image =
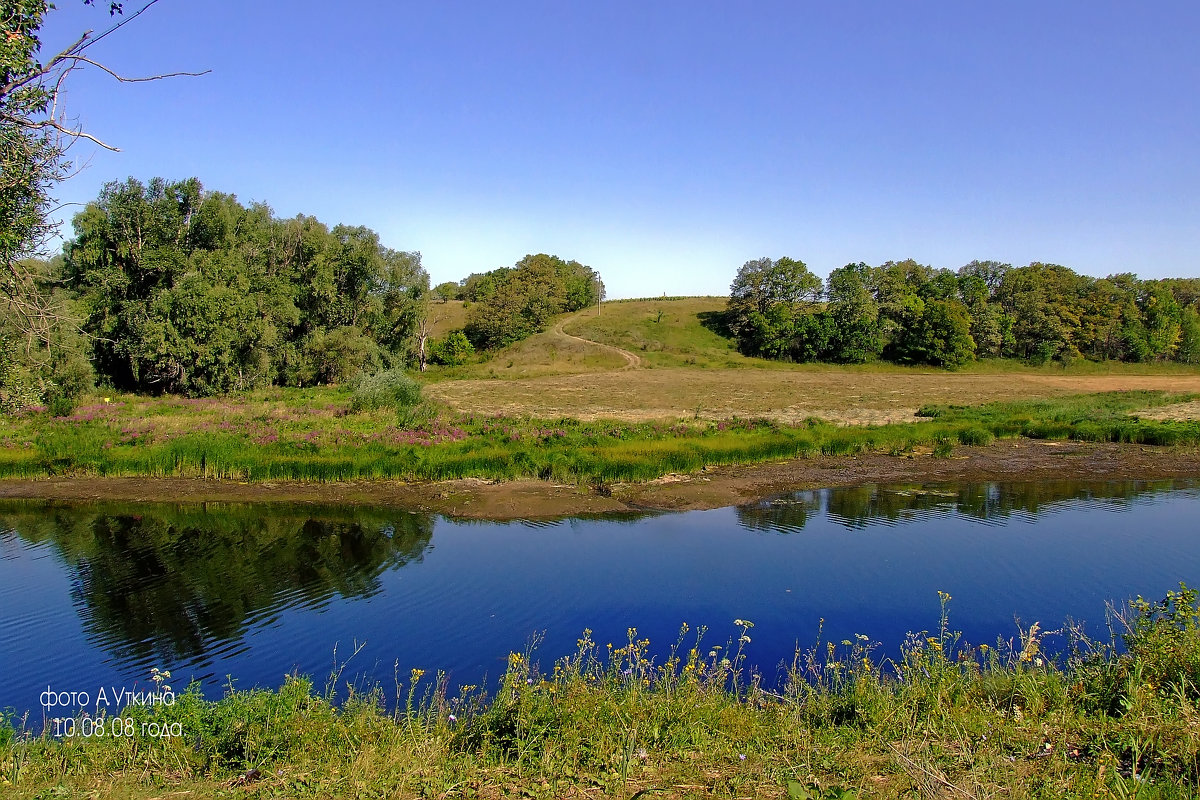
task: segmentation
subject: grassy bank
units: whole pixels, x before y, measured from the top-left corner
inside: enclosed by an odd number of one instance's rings
[[[80,408],[68,418],[34,414],[5,421],[0,438],[0,477],[83,476],[190,476],[250,480],[286,479],[328,481],[359,479],[443,480],[470,477],[490,479],[539,478],[582,485],[654,479],[668,473],[693,473],[711,465],[744,464],[817,455],[852,455],[865,452],[901,454],[932,446],[936,455],[950,455],[957,444],[984,445],[1004,436],[1191,446],[1200,443],[1200,422],[1142,419],[1138,413],[1191,400],[1196,396],[1146,392],[1116,392],[1037,401],[993,403],[970,407],[932,406],[921,410],[925,421],[875,426],[838,426],[814,417],[793,425],[765,419],[693,420],[642,422],[555,420],[450,414],[429,408],[399,414],[385,409],[351,413],[348,391],[326,390],[274,390],[240,398],[186,399],[109,398]]]
[[[684,627],[673,646],[653,648],[632,629],[626,642],[598,646],[585,631],[576,651],[543,672],[529,653],[510,653],[507,671],[496,685],[449,697],[440,678],[419,669],[398,672],[395,687],[358,693],[332,678],[323,693],[305,678],[291,677],[276,691],[234,691],[215,703],[185,692],[174,705],[138,706],[116,715],[132,736],[52,737],[0,725],[0,784],[6,797],[164,797],[189,792],[202,796],[313,797],[743,797],[834,798],[901,797],[1191,798],[1200,773],[1200,617],[1195,592],[1183,587],[1159,602],[1137,601],[1114,621],[1121,635],[1108,643],[1090,640],[1067,626],[1049,634],[1036,625],[992,646],[966,644],[950,627],[946,594],[934,629],[910,635],[896,661],[875,658],[870,637],[855,633],[799,651],[781,685],[767,688],[742,668],[753,634],[752,622],[737,620],[733,635],[725,640]],[[1058,658],[1043,652],[1052,636],[1063,648]],[[159,738],[141,732],[156,728],[177,734]],[[382,702],[385,692],[395,703],[389,712]]]

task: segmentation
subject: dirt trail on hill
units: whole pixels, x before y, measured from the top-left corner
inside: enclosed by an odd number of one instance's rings
[[[565,332],[564,325],[568,322],[572,322],[580,317],[583,313],[558,321],[552,329],[556,336],[593,346],[600,349],[620,355],[625,361],[626,365],[616,371],[623,371],[640,368],[641,363],[640,357],[631,352],[618,347],[597,342]]]

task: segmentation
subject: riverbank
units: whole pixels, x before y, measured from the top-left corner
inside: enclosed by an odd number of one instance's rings
[[[966,643],[950,626],[952,598],[943,591],[931,629],[910,635],[896,661],[878,659],[868,635],[799,648],[782,685],[767,690],[743,667],[753,622],[738,619],[728,639],[683,627],[661,662],[632,628],[625,642],[600,646],[585,630],[575,652],[542,669],[527,653],[510,653],[499,683],[451,695],[441,675],[398,671],[394,689],[347,690],[336,666],[324,692],[304,677],[288,676],[278,690],[234,691],[214,702],[189,692],[158,702],[135,704],[107,717],[65,716],[46,734],[33,733],[0,717],[0,788],[11,798],[332,797],[616,798],[753,797],[823,800],[873,798],[1191,798],[1200,775],[1200,632],[1196,593],[1183,586],[1158,602],[1136,601],[1117,619],[1113,642],[1095,642],[1064,625],[1068,648],[1058,659],[1042,652],[1043,630],[1037,623],[991,646]],[[170,676],[153,675],[159,696]]]
[[[790,491],[871,484],[1077,480],[1150,480],[1200,477],[1200,448],[1004,438],[986,446],[957,446],[946,456],[935,456],[932,447],[918,447],[902,454],[867,453],[851,456],[816,456],[761,464],[712,466],[692,474],[670,474],[650,481],[593,485],[568,484],[536,479],[500,480],[464,479],[430,482],[408,482],[388,480],[304,481],[238,481],[184,477],[109,477],[79,476],[0,480],[0,497],[74,502],[287,503],[392,506],[456,517],[499,520],[544,518],[648,510],[674,511],[708,509],[742,504]]]

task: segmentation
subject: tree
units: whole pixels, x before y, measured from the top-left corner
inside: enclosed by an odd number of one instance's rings
[[[436,363],[448,366],[456,366],[466,363],[467,359],[474,353],[474,349],[462,329],[449,332],[443,339],[432,341],[430,349],[430,359]]]
[[[845,363],[862,363],[877,358],[882,351],[885,342],[878,304],[869,288],[872,269],[862,262],[848,265],[833,271],[829,276],[827,289],[828,309],[834,323],[835,332],[831,348],[831,359]]]
[[[502,268],[481,274],[472,274],[463,283],[463,296],[474,304],[469,311],[465,332],[473,346],[479,349],[495,349],[527,337],[546,328],[552,316],[565,312],[580,310],[603,298],[604,287],[596,271],[576,261],[567,261],[554,255],[528,254],[510,268]]]
[[[970,334],[971,322],[967,308],[957,300],[930,299],[925,304],[920,318],[915,325],[909,340],[909,356],[912,362],[957,368],[973,360],[976,352],[976,345]]]
[[[441,302],[448,302],[454,300],[462,300],[462,287],[458,282],[448,281],[439,284],[432,289],[432,298]]]
[[[428,295],[428,276],[421,267],[420,254],[383,248],[376,233],[364,227],[339,226],[331,230],[313,218],[275,219],[263,203],[244,208],[232,195],[207,191],[195,178],[177,182],[131,180],[110,183],[74,220],[76,236],[67,246],[64,279],[77,295],[98,370],[116,385],[137,390],[209,395],[271,383],[300,384],[345,382],[364,369],[396,365],[409,360],[413,333]]]
[[[746,354],[780,358],[791,350],[794,322],[798,315],[812,313],[823,289],[822,280],[810,272],[804,263],[785,256],[777,260],[762,258],[746,262],[739,270],[731,286],[726,315],[728,325],[738,339],[739,350]]]
[[[1033,262],[1029,266],[1008,270],[996,290],[996,298],[1005,312],[1013,321],[1014,352],[1007,353],[1041,364],[1053,358],[1079,356],[1075,343],[1079,326],[1079,297],[1087,282],[1066,266]]]
[[[61,360],[56,350],[63,339],[63,327],[71,328],[70,308],[52,285],[56,276],[35,269],[36,257],[48,255],[46,247],[57,231],[49,216],[53,187],[68,176],[72,168],[65,155],[74,142],[83,138],[109,149],[116,149],[90,134],[67,123],[60,104],[61,93],[72,71],[86,64],[102,70],[120,82],[142,81],[195,73],[174,73],[143,78],[125,78],[91,58],[88,49],[143,13],[155,0],[96,36],[88,30],[62,51],[45,62],[39,60],[41,41],[39,35],[45,15],[52,6],[45,0],[5,0],[0,10],[5,25],[0,43],[0,316],[0,337],[10,341],[12,331],[20,342],[19,356],[43,372]],[[110,17],[122,13],[122,3],[108,2]]]

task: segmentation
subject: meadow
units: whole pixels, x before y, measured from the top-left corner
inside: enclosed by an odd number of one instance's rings
[[[1069,623],[1051,631],[1034,624],[990,645],[966,643],[950,624],[951,596],[939,591],[940,611],[929,630],[912,633],[896,659],[878,659],[868,634],[842,631],[798,649],[781,685],[767,686],[743,664],[753,639],[753,620],[735,620],[727,635],[682,627],[675,643],[655,648],[631,628],[625,641],[600,644],[584,630],[574,652],[542,667],[535,646],[510,654],[499,681],[448,692],[445,676],[397,665],[394,686],[358,686],[342,678],[346,663],[336,663],[321,690],[308,676],[289,675],[278,690],[234,690],[216,702],[184,689],[173,704],[132,705],[112,716],[53,723],[44,731],[9,716],[0,721],[0,782],[6,797],[164,798],[169,797],[694,797],[855,798],[927,797],[996,798],[1191,798],[1200,776],[1200,612],[1195,591],[1183,586],[1158,601],[1137,600],[1111,612],[1112,639],[1090,640]],[[169,675],[149,676],[163,690]]]
[[[877,364],[850,367],[792,365],[742,357],[711,327],[720,297],[615,302],[559,319],[552,329],[467,365],[432,368],[421,377],[423,401],[394,408],[358,402],[353,387],[273,388],[215,398],[98,394],[64,417],[38,411],[0,420],[0,477],[87,476],[176,476],[257,481],[282,479],[324,481],[384,479],[417,480],[537,478],[582,486],[653,480],[669,473],[693,473],[711,466],[869,452],[900,454],[924,447],[946,455],[957,444],[980,445],[1013,436],[1192,447],[1199,439],[1195,398],[1200,395],[1200,371],[1179,365],[1080,364],[1036,368],[1009,362],[980,363],[960,372]],[[444,303],[444,314],[463,314],[462,303]]]
[[[356,411],[349,389],[268,389],[241,397],[211,399],[106,397],[63,418],[34,413],[5,421],[0,438],[0,476],[18,478],[49,476],[176,476],[257,481],[283,479],[318,481],[385,479],[432,481],[466,478],[502,479],[535,478],[588,486],[651,480],[670,473],[692,473],[711,466],[869,452],[903,455],[918,447],[932,447],[935,455],[949,455],[957,444],[986,445],[1001,437],[1026,437],[1193,447],[1200,442],[1200,421],[1170,418],[1172,409],[1189,408],[1198,395],[1129,391],[977,405],[928,404],[912,422],[850,426],[812,417],[789,424],[761,417],[689,418],[648,422],[455,413],[427,404],[401,409],[382,408]],[[1142,418],[1164,409],[1163,419]]]
[[[1013,361],[993,360],[973,363],[957,371],[879,363],[850,366],[786,363],[742,356],[719,330],[718,318],[725,298],[699,297],[605,302],[598,317],[594,308],[564,317],[555,327],[476,363],[452,368],[432,367],[425,395],[453,410],[465,413],[494,413],[550,419],[567,416],[588,420],[611,419],[637,421],[684,418],[718,420],[734,417],[762,417],[789,424],[816,417],[840,424],[863,425],[913,421],[919,407],[933,403],[979,404],[999,401],[1060,398],[1068,395],[1127,390],[1200,392],[1200,370],[1188,365],[1077,361],[1065,368],[1057,363],[1036,367]]]

